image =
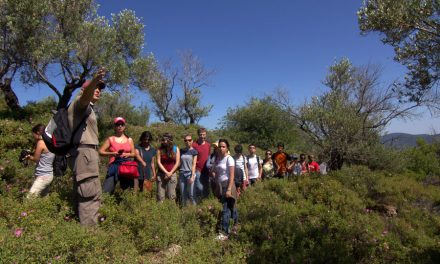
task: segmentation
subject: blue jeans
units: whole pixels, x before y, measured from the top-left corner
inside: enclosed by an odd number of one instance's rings
[[[188,182],[192,175],[192,172],[187,172],[181,171],[179,177],[179,183],[181,194],[181,202],[182,206],[186,206],[187,200],[189,200],[191,204],[195,205],[196,204],[194,192],[194,188],[195,182],[191,183],[191,184]]]
[[[222,230],[225,234],[229,234],[230,219],[233,218],[234,222],[235,225],[237,220],[238,222],[238,213],[235,207],[235,200],[230,198],[227,198],[223,196],[221,200],[223,206],[222,213],[222,223],[221,221]]]
[[[210,187],[211,189],[209,175],[199,172],[201,171],[196,171],[196,175],[194,184],[195,190],[195,197],[198,204],[201,200],[208,197],[210,193]]]

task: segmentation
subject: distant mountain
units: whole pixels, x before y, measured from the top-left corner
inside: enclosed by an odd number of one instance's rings
[[[393,133],[385,135],[381,137],[381,143],[394,148],[399,149],[403,149],[417,146],[416,140],[420,138],[424,140],[428,144],[432,143],[436,140],[440,140],[440,134],[435,135],[421,134],[415,135],[403,133]]]

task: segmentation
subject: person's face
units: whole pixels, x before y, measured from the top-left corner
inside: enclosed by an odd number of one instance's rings
[[[282,152],[284,149],[284,147],[282,146],[278,146],[277,148],[278,152]]]
[[[207,133],[204,131],[202,132],[201,132],[198,134],[199,138],[199,140],[204,141],[206,140]]]
[[[148,144],[149,146],[150,140],[147,136],[145,139],[144,137],[141,141],[141,145],[147,146]]]
[[[256,147],[254,146],[249,146],[248,149],[249,153],[252,155],[256,153]]]
[[[314,161],[314,156],[313,155],[309,155],[308,158],[308,160],[311,161],[309,162]]]
[[[185,137],[184,140],[186,146],[190,147],[192,143],[192,137]]]
[[[224,155],[226,155],[228,151],[228,150],[227,146],[225,142],[221,142],[220,144],[219,142],[219,152],[223,154]]]
[[[95,89],[92,102],[94,103],[98,101],[100,98],[100,94],[101,96],[102,89],[97,87],[96,89],[95,87]]]
[[[162,146],[166,146],[170,143],[170,139],[167,137],[163,137],[161,140]]]
[[[266,152],[265,155],[267,159],[271,158],[272,154],[271,152]]]
[[[118,122],[114,125],[115,127],[115,132],[124,132],[125,128],[125,124],[122,122]]]
[[[300,161],[304,161],[305,159],[305,155],[300,155]]]
[[[32,135],[35,141],[38,141],[39,140],[41,136],[37,133],[32,132]]]

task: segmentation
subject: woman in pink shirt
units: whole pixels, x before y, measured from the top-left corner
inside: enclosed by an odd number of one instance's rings
[[[107,138],[102,145],[99,150],[99,154],[103,156],[108,156],[109,158],[108,170],[106,178],[103,185],[103,192],[113,193],[115,189],[116,184],[119,180],[121,189],[133,188],[138,189],[138,182],[136,178],[135,180],[121,177],[118,177],[117,173],[119,162],[124,159],[130,159],[135,157],[135,152],[134,143],[132,139],[125,134],[126,122],[124,118],[120,117],[116,117],[114,120],[114,125],[115,135]]]

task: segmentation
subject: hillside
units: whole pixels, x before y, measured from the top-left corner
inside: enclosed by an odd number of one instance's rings
[[[397,149],[404,149],[417,146],[417,141],[418,139],[422,139],[428,144],[432,143],[436,140],[440,140],[440,136],[439,134],[435,135],[421,134],[415,135],[403,133],[389,133],[391,134],[384,135],[381,139],[381,143],[387,146]]]

